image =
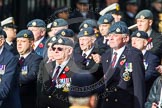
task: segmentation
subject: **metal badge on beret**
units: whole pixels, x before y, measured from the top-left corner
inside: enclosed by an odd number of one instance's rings
[[[53,25],[56,26],[57,26],[57,22],[53,22]]]
[[[140,19],[144,19],[146,17],[142,15],[141,14]]]
[[[142,36],[141,35],[138,31],[137,36],[138,37]]]
[[[36,26],[37,25],[36,22],[32,22],[32,26]]]
[[[116,10],[119,11],[120,9],[119,5],[116,5]]]
[[[124,72],[123,75],[123,80],[125,81],[129,81],[130,79],[130,77],[129,72]]]
[[[29,36],[25,33],[24,36],[26,38]]]
[[[63,41],[64,40],[60,39],[59,38],[58,43],[63,43]]]
[[[121,31],[119,27],[118,29],[117,27],[116,32],[120,32]]]
[[[61,35],[65,36],[67,34],[63,31],[62,30]]]
[[[83,26],[84,28],[88,28],[88,24],[84,24]]]
[[[56,39],[56,37],[54,37],[53,36],[52,41],[55,41]]]
[[[84,35],[88,35],[88,31],[84,31]]]
[[[106,19],[104,19],[104,23],[107,23],[109,21]]]

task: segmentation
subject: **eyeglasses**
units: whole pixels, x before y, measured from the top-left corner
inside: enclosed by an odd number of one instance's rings
[[[57,48],[58,51],[62,51],[64,49],[60,47],[55,48],[57,47],[52,47],[52,49],[54,52]]]

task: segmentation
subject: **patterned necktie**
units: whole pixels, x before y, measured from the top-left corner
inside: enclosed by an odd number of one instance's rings
[[[24,57],[21,57],[19,60],[19,65],[22,66],[24,62],[25,58],[24,60]]]
[[[117,53],[115,52],[114,52],[112,61],[111,66],[114,68],[116,61],[117,57]]]
[[[55,73],[52,79],[55,80],[56,80],[57,77],[59,73],[59,71],[61,67],[59,65],[56,69]]]

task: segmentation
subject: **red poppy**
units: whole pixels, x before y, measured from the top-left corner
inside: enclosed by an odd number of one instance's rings
[[[65,74],[61,74],[60,77],[60,79],[65,78],[67,78],[67,75]]]
[[[69,72],[69,70],[70,70],[68,66],[66,66],[64,70],[65,72]]]
[[[125,63],[126,59],[125,59],[121,61],[120,62],[121,67],[124,63]]]
[[[148,38],[148,41],[149,43],[152,42],[152,38]]]
[[[43,42],[42,44],[41,42],[39,45],[39,48],[43,48],[44,46]]]

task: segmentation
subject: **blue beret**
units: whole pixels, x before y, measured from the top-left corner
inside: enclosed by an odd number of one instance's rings
[[[71,87],[69,92],[69,96],[76,97],[87,97],[95,94],[97,91],[95,88],[89,87],[92,86],[94,83],[95,85],[96,80],[92,74],[88,73],[76,73],[72,76],[71,81]],[[84,89],[79,89],[80,87]],[[88,89],[89,88],[91,89]]]
[[[33,19],[35,20],[30,20],[32,21],[28,22],[27,27],[42,27],[46,28],[46,25],[44,21],[40,19]]]
[[[86,36],[91,37],[89,36],[94,36],[95,34],[93,28],[89,27],[88,28],[84,28],[79,32],[77,36],[78,38]]]
[[[52,40],[51,38],[53,45],[51,46],[58,45],[62,45],[69,46],[73,47],[74,45],[73,41],[68,38],[64,37],[52,37]]]
[[[58,18],[60,19],[56,19],[52,22],[51,29],[52,27],[56,27],[67,26],[68,25],[67,21],[63,20],[65,19]]]
[[[153,19],[153,15],[151,11],[149,10],[144,10],[140,11],[136,16],[135,19]]]
[[[82,22],[84,23],[81,23],[81,26],[80,24],[79,29],[84,28],[92,27],[93,28],[97,28],[98,26],[96,21],[92,19],[88,19]]]
[[[0,29],[0,37],[2,38],[6,38],[7,36],[6,32],[1,28]]]
[[[55,35],[59,36],[68,37],[74,37],[75,34],[74,33],[71,29],[64,29],[60,31]]]
[[[125,23],[122,21],[117,21],[119,22],[115,22],[110,28],[108,33],[122,34],[129,34],[129,31],[127,26],[126,23]]]
[[[140,38],[147,39],[149,38],[147,33],[143,31],[138,31],[138,30],[134,32],[133,32],[131,36],[132,37],[136,37]]]
[[[97,23],[98,25],[103,24],[111,24],[114,19],[112,15],[110,14],[105,14],[105,15],[100,17]]]
[[[25,29],[26,30],[21,30],[21,31],[17,33],[16,38],[29,38],[34,39],[34,35],[33,35],[32,31]]]

